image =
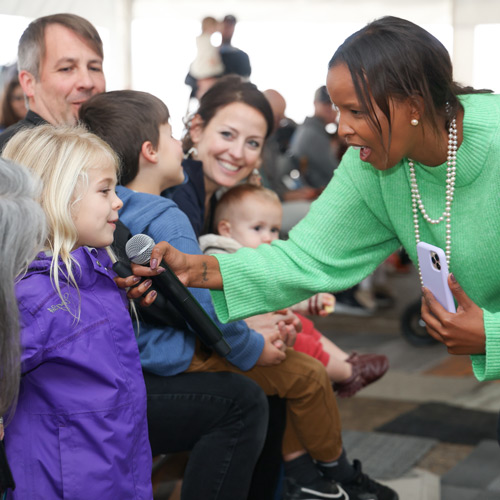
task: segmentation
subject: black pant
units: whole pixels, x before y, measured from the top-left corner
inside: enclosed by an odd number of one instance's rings
[[[282,399],[277,396],[268,396],[269,410],[269,421],[266,439],[263,449],[255,467],[248,497],[248,500],[274,500],[281,475],[283,461],[282,458],[282,450],[283,438],[286,422],[286,400]]]
[[[184,475],[182,490],[182,500],[246,500],[248,493],[253,469],[262,449],[266,434],[268,419],[268,407],[266,395],[255,382],[241,375],[230,373],[185,373],[168,377],[157,376],[144,371],[148,400],[148,416],[149,436],[153,455],[182,451],[190,451],[189,460]]]
[[[500,412],[498,417],[497,424],[497,440],[500,446]]]

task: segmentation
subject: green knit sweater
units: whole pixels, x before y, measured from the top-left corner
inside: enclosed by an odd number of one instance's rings
[[[308,214],[289,234],[289,239],[262,246],[255,250],[245,248],[232,255],[218,255],[225,290],[212,292],[218,314],[222,321],[233,320],[294,304],[320,291],[330,292],[349,288],[363,279],[401,245],[416,263],[416,249],[407,159],[388,171],[378,171],[359,159],[359,152],[350,149],[345,155],[332,180],[318,200],[313,203]],[[471,299],[483,309],[486,334],[486,355],[471,356],[475,375],[479,380],[500,379],[500,95],[476,94],[461,97],[464,108],[464,140],[457,153],[457,170],[455,192],[451,215],[451,249],[450,270]],[[417,180],[425,207],[431,217],[438,217],[445,208],[445,194],[446,164],[436,167],[427,167],[416,163]],[[445,248],[445,224],[431,225],[420,218],[420,236],[422,241]]]

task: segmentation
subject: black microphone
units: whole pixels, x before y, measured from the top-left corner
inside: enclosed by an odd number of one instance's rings
[[[231,350],[219,328],[189,291],[179,280],[173,271],[162,261],[161,266],[165,268],[165,272],[151,278],[154,284],[163,295],[170,300],[198,336],[203,344],[212,349],[221,356],[227,356]],[[155,243],[152,238],[144,234],[136,234],[126,244],[125,250],[128,257],[133,263],[144,265],[149,263]]]
[[[169,326],[179,329],[187,329],[188,325],[176,307],[152,284],[141,297],[145,297],[150,292],[154,290],[157,294],[156,298],[152,304],[148,306],[142,306],[138,300],[136,300],[136,309],[138,314],[142,321],[149,324],[160,327]],[[113,269],[121,278],[126,278],[132,275],[133,273],[129,262],[118,261],[113,264]],[[143,282],[147,278],[143,278],[136,286]]]

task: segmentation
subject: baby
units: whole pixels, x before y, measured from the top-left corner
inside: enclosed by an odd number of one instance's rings
[[[217,234],[208,234],[200,237],[200,245],[205,254],[222,253],[232,253],[242,247],[255,248],[262,244],[268,244],[278,239],[282,221],[282,205],[276,193],[264,187],[250,184],[241,184],[225,192],[218,202],[214,216],[214,229]],[[311,355],[323,363],[339,397],[350,397],[364,387],[380,378],[387,370],[389,366],[387,357],[379,354],[361,354],[353,353],[349,355],[320,333],[314,326],[313,322],[301,314],[326,316],[334,310],[334,296],[327,293],[320,293],[290,308],[303,325],[298,335],[293,349]]]

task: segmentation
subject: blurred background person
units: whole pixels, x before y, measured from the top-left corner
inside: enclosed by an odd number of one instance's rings
[[[242,50],[233,46],[232,43],[232,39],[237,21],[234,15],[229,14],[224,17],[221,28],[222,42],[219,50],[225,69],[225,74],[237,74],[246,80],[250,80],[251,70],[251,66],[248,54]]]
[[[213,45],[211,39],[213,34],[220,31],[220,24],[214,17],[208,16],[202,19],[201,25],[202,33],[196,38],[197,54],[190,66],[188,75],[186,77],[185,83],[193,88],[191,96],[199,100],[204,93],[214,84],[218,77],[223,76],[225,68],[219,53],[219,48]]]
[[[312,201],[318,197],[321,191],[309,186],[299,186],[290,175],[290,170],[294,167],[290,166],[291,161],[288,155],[289,145],[297,127],[296,123],[286,116],[286,100],[276,89],[268,89],[263,92],[271,107],[274,118],[274,125],[272,133],[266,141],[262,153],[262,161],[260,169],[262,180],[262,185],[276,192],[282,201],[283,211],[283,218],[279,236],[286,239],[289,230],[307,214]]]
[[[0,124],[0,131],[1,131],[16,123],[25,117],[27,112],[25,96],[23,91],[16,74],[16,76],[6,83],[4,90],[2,101]]]
[[[334,108],[325,85],[316,90],[314,97],[314,116],[307,117],[297,128],[291,140],[289,152],[295,166],[300,172],[302,183],[313,188],[323,189],[331,179],[335,170],[340,162],[340,158],[345,149],[341,147],[336,132],[337,112]],[[326,128],[331,124],[331,128]]]

